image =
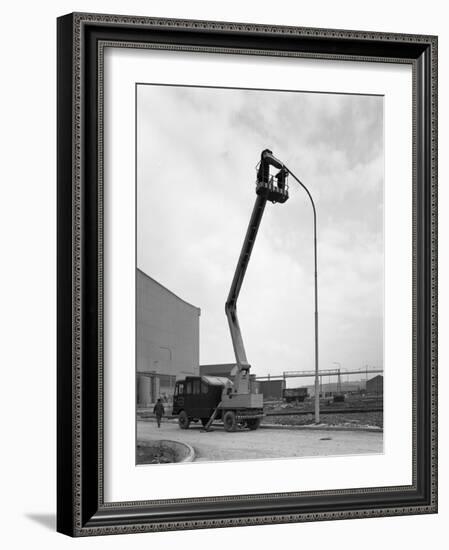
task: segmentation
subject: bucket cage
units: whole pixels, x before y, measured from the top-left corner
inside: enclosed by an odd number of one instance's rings
[[[287,169],[283,168],[275,175],[270,175],[269,169],[269,165],[261,160],[256,167],[257,172],[256,187],[256,194],[264,196],[273,203],[285,203],[289,197],[288,192],[289,187],[288,184],[288,176],[289,174]]]

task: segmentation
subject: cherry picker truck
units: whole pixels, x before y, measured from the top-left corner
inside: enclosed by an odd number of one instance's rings
[[[187,429],[192,421],[201,420],[206,432],[215,420],[222,420],[226,431],[234,431],[239,427],[246,427],[253,431],[258,428],[263,417],[263,395],[255,392],[250,376],[250,366],[247,357],[237,316],[237,302],[267,201],[284,204],[288,199],[288,171],[280,161],[274,157],[270,150],[266,149],[261,154],[261,158],[257,168],[256,199],[225,306],[225,312],[228,320],[236,362],[231,372],[232,381],[226,377],[206,376],[187,376],[184,380],[176,382],[173,405],[173,415],[177,415],[180,428]],[[270,175],[270,167],[280,170],[276,175]]]

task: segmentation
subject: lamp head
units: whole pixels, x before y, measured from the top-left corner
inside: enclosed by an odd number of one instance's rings
[[[278,159],[274,156],[271,150],[267,149],[266,149],[262,151],[261,156],[261,161],[273,166],[274,167],[278,169],[280,169],[284,168],[284,164]]]

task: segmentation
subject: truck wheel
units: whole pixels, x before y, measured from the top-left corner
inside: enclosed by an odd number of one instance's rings
[[[224,427],[226,431],[231,432],[232,432],[236,431],[237,427],[237,422],[235,413],[232,411],[228,411],[224,414],[223,421]]]
[[[184,410],[179,413],[178,420],[179,427],[182,429],[188,429],[190,424],[190,420],[186,412]]]
[[[256,430],[259,428],[261,421],[260,417],[256,419],[253,419],[247,420],[247,426],[249,429],[250,430]]]

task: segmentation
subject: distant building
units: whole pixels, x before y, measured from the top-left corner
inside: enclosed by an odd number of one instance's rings
[[[383,395],[383,377],[382,375],[378,375],[366,381],[366,393],[368,394],[372,394]]]
[[[284,388],[285,390],[285,379],[276,379],[274,380],[259,380],[258,383],[260,393],[263,393],[264,399],[282,399],[283,393]]]
[[[342,393],[357,393],[361,391],[361,384],[358,382],[345,382],[342,381],[339,387],[338,382],[324,383],[320,384],[320,393],[322,397],[330,397],[335,394]],[[313,396],[315,395],[315,388],[314,384],[312,384],[307,386],[310,395]]]
[[[200,309],[188,303],[137,268],[136,281],[136,325],[137,405],[141,407],[147,407],[156,401],[160,397],[164,400],[171,400],[176,379],[189,374],[194,375],[199,373],[199,325]]]

